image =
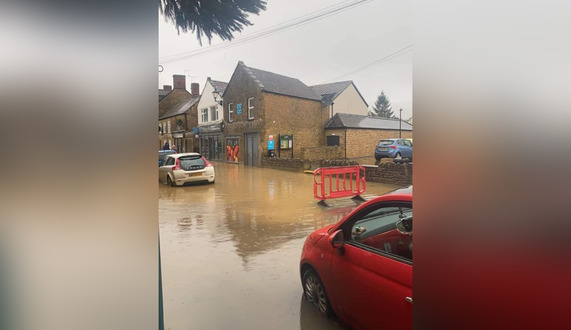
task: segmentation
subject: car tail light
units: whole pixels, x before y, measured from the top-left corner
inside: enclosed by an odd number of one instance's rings
[[[171,168],[171,170],[180,170],[181,168],[179,163],[179,159],[177,157],[176,161],[176,165]]]
[[[398,148],[394,145],[390,146],[391,149],[396,149]]]
[[[201,158],[203,159],[205,163],[205,167],[211,167],[214,166],[203,157]]]

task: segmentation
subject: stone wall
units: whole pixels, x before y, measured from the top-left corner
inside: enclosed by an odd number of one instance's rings
[[[295,158],[280,158],[276,157],[272,158],[264,155],[262,158],[262,166],[266,167],[282,169],[297,170],[301,171],[304,170],[314,170],[318,168],[331,167],[345,166],[349,166],[360,165],[357,161],[352,160],[336,159],[328,160],[330,159],[314,160],[310,160]]]
[[[346,166],[350,166],[359,165],[359,163],[358,162],[353,160],[335,159],[331,160],[325,159],[320,161],[320,167],[329,167]]]
[[[374,165],[365,165],[366,173],[365,172],[366,181],[371,182],[378,182],[382,183],[398,185],[407,186],[412,184],[412,163],[394,163],[380,163],[378,166]]]
[[[262,159],[262,166],[265,167],[283,169],[299,171],[302,171],[306,169],[309,169],[310,165],[308,161],[304,161],[300,159],[294,158],[280,158],[274,157],[274,158],[263,156]]]
[[[322,146],[318,147],[311,147],[301,148],[300,157],[298,158],[310,160],[335,159],[339,159],[344,157],[344,150],[339,146]]]

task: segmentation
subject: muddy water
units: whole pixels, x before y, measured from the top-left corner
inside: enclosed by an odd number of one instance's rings
[[[344,329],[337,321],[323,317],[310,305],[303,300],[298,267],[301,250],[305,237],[314,230],[335,222],[357,205],[348,198],[331,201],[331,208],[327,209],[317,205],[313,195],[313,176],[309,174],[262,168],[252,168],[216,162],[216,184],[174,187],[159,184],[159,227],[161,238],[165,329]],[[368,183],[365,198],[370,198],[396,188],[396,186]]]

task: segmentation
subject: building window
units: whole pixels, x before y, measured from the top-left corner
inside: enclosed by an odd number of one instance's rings
[[[234,118],[233,120],[233,114],[234,112],[233,107],[233,103],[229,103],[228,106],[228,120],[229,122],[233,122]]]
[[[214,106],[210,108],[210,111],[211,121],[214,121],[218,120],[218,115],[217,108],[218,107]]]
[[[164,121],[162,124],[162,133],[165,134],[166,132],[166,124]]]
[[[254,119],[254,110],[253,101],[253,97],[249,98],[248,99],[248,119]]]
[[[203,123],[208,122],[208,110],[206,107],[205,109],[201,109],[201,113],[202,121]]]
[[[335,136],[331,135],[333,136],[327,136],[327,146],[339,146],[339,136]]]
[[[171,123],[169,120],[167,123],[167,127],[168,133],[171,133]]]

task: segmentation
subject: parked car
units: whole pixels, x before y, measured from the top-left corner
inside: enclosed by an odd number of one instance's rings
[[[170,154],[165,156],[164,163],[163,165],[159,167],[159,181],[174,186],[184,185],[185,183],[205,181],[211,183],[215,183],[215,173],[214,166],[209,162],[199,153],[179,153],[177,154]]]
[[[300,263],[300,272],[304,298],[313,304],[320,312],[329,316],[336,315],[354,329],[412,329],[412,186],[404,190],[398,190],[365,202],[337,223],[318,230],[308,236],[303,246]]]
[[[177,152],[174,150],[159,150],[159,167],[162,166],[164,159],[168,154],[174,154]]]
[[[378,162],[383,158],[393,158],[397,159],[406,158],[412,160],[412,142],[408,139],[381,139],[375,149],[375,158]]]

